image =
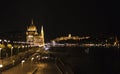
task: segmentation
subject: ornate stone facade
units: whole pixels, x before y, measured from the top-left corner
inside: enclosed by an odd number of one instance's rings
[[[41,28],[41,33],[40,35],[37,31],[37,28],[34,24],[32,19],[31,25],[28,27],[27,26],[26,37],[26,41],[30,43],[31,45],[36,46],[44,46],[44,34],[43,25]]]

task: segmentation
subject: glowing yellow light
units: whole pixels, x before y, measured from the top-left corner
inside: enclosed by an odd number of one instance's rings
[[[5,45],[4,44],[0,44],[0,48],[5,48]]]
[[[24,60],[21,61],[22,65],[24,65],[22,64],[26,61]]]
[[[7,47],[10,48],[13,46],[10,44],[8,44]]]
[[[4,65],[0,64],[0,68],[4,67],[2,66]]]
[[[34,37],[31,35],[27,36],[30,37]]]
[[[70,39],[71,35],[71,34],[69,34],[68,36]]]

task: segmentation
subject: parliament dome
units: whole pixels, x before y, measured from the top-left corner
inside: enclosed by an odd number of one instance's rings
[[[32,18],[31,24],[28,28],[28,31],[37,31],[37,29],[33,22],[33,20]]]
[[[37,29],[35,25],[31,25],[28,27],[28,31],[37,31]]]

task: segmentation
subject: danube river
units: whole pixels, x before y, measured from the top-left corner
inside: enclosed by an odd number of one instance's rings
[[[75,74],[120,74],[120,48],[114,48],[98,47],[93,47],[89,48],[81,47],[54,47],[49,50],[48,51],[48,52],[53,54],[59,58],[61,59],[61,60],[64,64],[64,66],[66,66],[70,68],[74,73]]]

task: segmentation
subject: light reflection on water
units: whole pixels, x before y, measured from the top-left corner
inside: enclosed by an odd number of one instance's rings
[[[61,57],[62,57],[62,58],[64,61],[65,62],[74,70],[75,74],[86,74],[90,73],[91,74],[91,73],[96,74],[101,74],[105,73],[106,74],[111,73],[113,74],[120,73],[120,71],[118,70],[120,67],[120,48],[105,48],[103,47],[99,48],[101,47],[95,48],[88,48],[72,47],[64,47],[60,48],[54,48],[50,49],[50,51],[55,52],[60,52],[64,54],[64,53],[68,53],[65,55],[56,55]]]

